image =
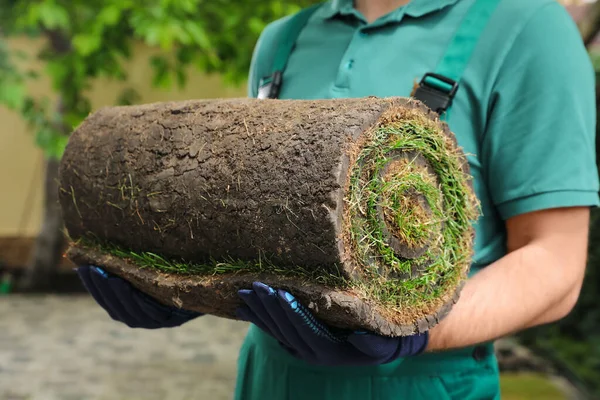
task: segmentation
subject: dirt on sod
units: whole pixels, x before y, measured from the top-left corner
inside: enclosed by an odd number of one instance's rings
[[[68,255],[76,262],[94,263],[129,279],[135,286],[169,304],[235,319],[236,291],[257,280],[291,291],[323,320],[340,328],[367,329],[386,335],[403,335],[426,330],[437,324],[456,301],[469,269],[473,236],[471,224],[478,214],[466,159],[447,126],[422,104],[404,99],[264,100],[248,99],[192,101],[106,108],[91,115],[72,135],[60,167],[60,199],[72,245]]]

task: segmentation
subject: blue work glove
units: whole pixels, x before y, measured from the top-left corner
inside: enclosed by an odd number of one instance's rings
[[[123,323],[132,328],[156,329],[161,328],[177,327],[201,315],[200,313],[180,309],[164,305],[138,290],[125,280],[117,276],[109,274],[101,268],[94,266],[81,266],[76,270],[85,287],[95,300],[109,315],[112,319]]]
[[[255,324],[265,332],[273,337],[289,352],[296,357],[313,364],[332,366],[361,366],[385,364],[400,358],[418,355],[424,351],[428,343],[428,333],[404,337],[390,338],[362,331],[337,331],[322,324],[288,292],[274,289],[260,282],[254,282],[251,290],[240,290],[238,294],[246,304],[237,310],[238,318]]]

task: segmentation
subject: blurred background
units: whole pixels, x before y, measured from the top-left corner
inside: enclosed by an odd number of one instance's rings
[[[238,1],[161,0],[146,4],[123,0],[0,0],[0,190],[2,202],[0,209],[0,400],[25,399],[230,399],[233,393],[237,352],[247,326],[243,323],[205,317],[177,329],[154,332],[131,330],[111,321],[84,291],[68,260],[62,257],[65,247],[56,193],[57,162],[70,132],[88,113],[103,106],[196,98],[237,97],[246,96],[245,79],[255,41],[266,24],[314,2],[309,0],[248,2]],[[503,398],[510,399],[600,399],[600,211],[593,215],[588,273],[580,300],[572,315],[559,323],[534,329],[499,342],[497,351],[501,362]],[[596,38],[600,25],[600,4],[593,1],[564,1],[565,5],[577,23],[595,66],[600,70],[600,49]]]

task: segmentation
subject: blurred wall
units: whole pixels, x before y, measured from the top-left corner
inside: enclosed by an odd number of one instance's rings
[[[32,236],[36,234],[41,222],[43,169],[42,154],[35,146],[32,133],[28,131],[18,115],[0,106],[0,236]],[[198,73],[190,74],[186,90],[173,89],[169,91],[151,88],[152,71],[148,61],[153,51],[141,45],[134,50],[134,56],[126,67],[130,78],[126,86],[136,89],[141,96],[141,103],[198,98],[245,97],[245,87],[227,87],[219,76],[208,76]],[[93,109],[113,104],[124,85],[123,83],[101,80],[94,82],[90,95]],[[9,46],[34,55],[41,43],[28,39],[17,39],[9,42]],[[31,85],[31,89],[35,95],[51,95],[51,89],[48,80],[43,78],[43,70],[42,77]],[[32,68],[39,68],[39,64],[31,63]]]

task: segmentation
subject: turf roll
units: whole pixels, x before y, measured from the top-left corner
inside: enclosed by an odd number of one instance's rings
[[[366,98],[357,99],[297,100],[217,99],[102,108],[88,117],[72,134],[60,164],[60,202],[71,245],[66,255],[76,263],[101,266],[166,304],[233,319],[236,307],[241,304],[236,291],[258,281],[290,291],[322,321],[339,328],[368,330],[387,336],[401,336],[429,330],[445,316],[457,300],[468,273],[472,255],[473,234],[472,223],[477,218],[477,201],[474,195],[466,156],[445,123],[421,103],[408,98]]]

